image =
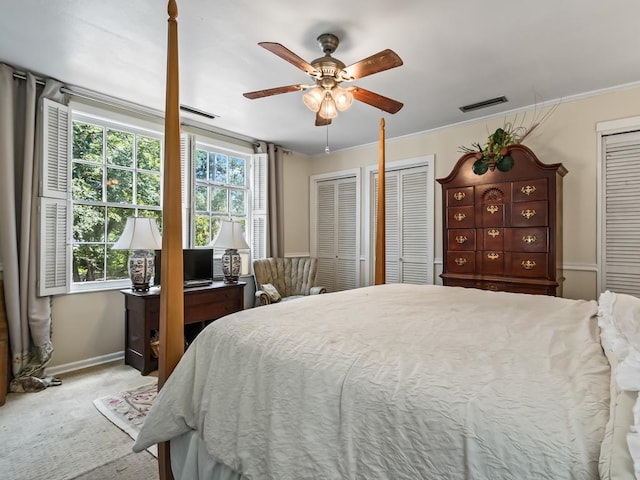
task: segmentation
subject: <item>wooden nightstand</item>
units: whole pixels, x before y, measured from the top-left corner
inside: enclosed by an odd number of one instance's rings
[[[149,292],[135,292],[130,289],[121,290],[125,297],[125,363],[141,371],[144,376],[157,368],[158,363],[151,350],[151,341],[153,334],[159,330],[159,314],[160,288],[152,287]],[[226,284],[222,282],[215,282],[208,286],[185,289],[184,298],[185,344],[190,343],[203,328],[213,321],[226,315],[242,310],[244,306],[244,282],[239,282],[235,284]]]

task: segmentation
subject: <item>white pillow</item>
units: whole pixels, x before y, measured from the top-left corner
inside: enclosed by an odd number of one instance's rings
[[[280,301],[281,300],[281,296],[277,289],[271,284],[262,284],[261,289],[269,296],[272,303],[276,303]]]
[[[606,430],[601,452],[600,465],[600,474],[604,480],[640,478],[640,397],[637,392],[640,391],[640,299],[633,296],[606,291],[599,296],[598,323],[601,330],[601,343],[611,365],[611,414]]]
[[[606,291],[600,295],[599,301],[598,322],[602,332],[602,343],[606,354],[611,364],[618,388],[623,391],[640,391],[640,298],[629,295]]]

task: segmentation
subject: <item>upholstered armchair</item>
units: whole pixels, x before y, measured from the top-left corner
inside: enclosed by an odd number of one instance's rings
[[[287,301],[309,295],[326,293],[326,287],[315,286],[315,282],[317,270],[317,259],[306,257],[291,257],[287,258],[269,258],[254,260],[253,266],[257,289],[255,294],[258,305],[266,305],[282,301]]]

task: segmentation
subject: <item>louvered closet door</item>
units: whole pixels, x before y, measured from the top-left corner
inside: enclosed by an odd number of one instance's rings
[[[400,280],[404,283],[423,284],[432,283],[430,274],[431,267],[428,263],[428,254],[430,242],[427,218],[429,214],[427,206],[428,185],[426,167],[400,171],[400,213],[401,221],[400,236],[401,254],[400,259],[402,276]]]
[[[428,256],[432,243],[427,218],[434,213],[429,211],[427,198],[429,194],[427,167],[415,167],[400,170],[387,172],[385,177],[386,277],[386,283],[398,283],[431,284],[432,280],[430,273],[433,268],[429,264]],[[377,209],[377,191],[378,175],[374,180],[374,236],[375,240],[375,217]]]
[[[316,284],[325,287],[330,291],[337,291],[355,288],[357,284],[356,230],[358,227],[356,223],[357,202],[356,193],[356,182],[354,178],[332,180],[317,182],[317,247],[318,269]]]
[[[640,198],[638,193],[640,189],[640,131],[603,137],[604,151],[603,185],[602,274],[602,290],[606,290],[640,296]]]

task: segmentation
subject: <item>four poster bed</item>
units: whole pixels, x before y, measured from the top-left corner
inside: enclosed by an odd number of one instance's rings
[[[160,477],[180,479],[298,479],[302,478],[397,479],[633,479],[633,464],[625,441],[633,421],[634,379],[640,379],[640,372],[622,368],[632,352],[640,349],[640,300],[607,292],[600,302],[440,286],[384,285],[384,236],[377,239],[376,285],[242,311],[215,321],[183,352],[183,308],[179,122],[176,3],[170,0],[165,163],[159,382],[161,388],[134,446],[135,452],[159,442]],[[384,125],[382,121],[379,171],[384,172]],[[380,175],[379,202],[384,201],[384,175]],[[382,215],[377,232],[385,231]],[[384,202],[376,209],[384,215]],[[620,384],[620,374],[630,382]]]

